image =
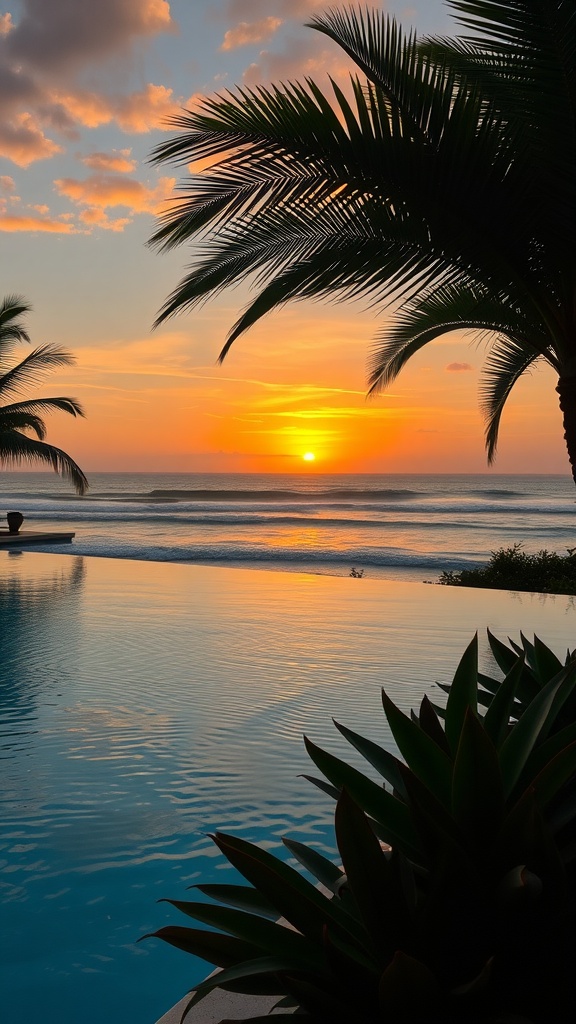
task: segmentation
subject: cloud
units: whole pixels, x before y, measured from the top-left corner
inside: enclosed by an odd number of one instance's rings
[[[85,67],[87,62],[94,62],[129,49],[136,39],[175,30],[168,0],[98,0],[97,4],[82,0],[49,0],[21,0],[22,16],[5,37],[4,43],[6,56],[16,65],[33,68],[40,71],[60,74],[70,68]]]
[[[113,219],[108,216],[104,210],[96,207],[90,207],[81,211],[78,221],[90,228],[95,227],[115,232],[122,232],[126,226],[133,222],[130,217],[113,218]]]
[[[234,28],[226,31],[220,49],[225,52],[246,45],[260,43],[270,38],[282,23],[282,19],[270,16],[251,23],[242,21]]]
[[[25,167],[36,161],[49,158],[62,151],[61,147],[45,135],[30,113],[24,112],[0,125],[0,155],[9,159],[18,166]]]
[[[60,145],[46,134],[48,127],[68,137],[78,137],[78,126],[93,128],[113,122],[124,132],[141,133],[164,126],[167,117],[179,110],[181,101],[166,86],[149,83],[141,90],[128,95],[107,92],[116,75],[118,54],[128,52],[136,42],[175,29],[168,0],[75,0],[21,0],[21,16],[14,25],[8,15],[0,16],[0,154],[22,167],[62,152]],[[91,91],[82,84],[88,71],[96,85]]]
[[[12,17],[10,13],[0,14],[0,36],[6,36],[15,27],[12,21]]]
[[[68,178],[58,179],[53,182],[58,194],[71,200],[75,205],[103,210],[120,206],[125,207],[135,213],[158,213],[159,206],[172,195],[176,179],[172,178],[160,178],[156,186],[151,188],[134,179],[125,178],[109,174],[95,174],[83,180]]]
[[[320,36],[311,33],[303,37],[288,37],[285,41],[282,49],[274,52],[265,50],[260,52],[258,61],[251,64],[242,75],[244,84],[251,87],[272,82],[284,82],[307,76],[313,77],[321,74],[329,74],[334,78],[347,78],[352,64],[344,53],[334,48],[325,47]]]
[[[76,228],[70,223],[61,219],[56,220],[40,216],[38,217],[22,215],[0,215],[0,231],[11,233],[20,232],[37,232],[67,234],[72,234],[76,233]]]
[[[448,364],[444,369],[448,372],[460,372],[471,371],[475,368],[471,364],[462,362],[455,362]]]
[[[14,192],[15,188],[15,184],[14,180],[11,176],[7,175],[0,175],[0,193],[6,194]]]
[[[54,93],[52,97],[52,106],[61,124],[67,123],[70,128],[75,124],[80,124],[86,127],[93,128],[114,122],[123,130],[130,133],[144,133],[156,128],[164,127],[168,118],[180,111],[181,103],[174,98],[172,89],[149,82],[142,91],[126,95],[106,96],[97,92],[79,91],[64,93]]]
[[[228,0],[224,8],[223,15],[226,20],[235,24],[241,20],[254,21],[272,12],[278,15],[283,19],[296,18],[305,18],[311,15],[317,9],[326,7],[326,0]]]
[[[123,149],[109,154],[101,152],[95,152],[80,158],[81,162],[93,170],[98,171],[110,171],[120,173],[130,173],[136,168],[136,161],[129,158],[131,153],[131,149]]]

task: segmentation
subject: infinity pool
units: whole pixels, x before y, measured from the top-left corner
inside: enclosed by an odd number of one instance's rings
[[[303,732],[347,757],[350,750],[331,725],[332,716],[392,747],[380,706],[381,685],[405,710],[415,705],[436,679],[450,679],[460,654],[475,630],[490,627],[501,636],[536,632],[560,654],[575,643],[575,608],[573,599],[454,589],[383,581],[0,551],[0,795],[2,814],[0,841],[1,988],[4,1024],[29,1024],[36,1019],[63,1024],[151,1024],[207,972],[207,966],[154,940],[138,943],[139,936],[170,922],[183,922],[160,897],[184,898],[186,885],[233,876],[205,834],[219,827],[281,851],[280,837],[287,833],[333,853],[331,801],[298,776],[311,769],[301,739]]]

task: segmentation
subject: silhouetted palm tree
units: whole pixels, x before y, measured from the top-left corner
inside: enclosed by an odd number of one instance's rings
[[[50,465],[58,473],[71,480],[78,494],[83,495],[88,488],[88,482],[83,472],[70,456],[60,449],[45,442],[46,429],[41,413],[60,410],[75,416],[85,414],[76,399],[65,397],[31,399],[3,404],[7,398],[11,399],[21,393],[22,388],[40,381],[52,367],[73,364],[74,357],[54,345],[45,345],[35,349],[15,366],[9,367],[7,359],[15,342],[30,341],[21,319],[31,308],[20,296],[7,296],[0,305],[0,464],[6,466],[40,462]],[[34,433],[36,438],[28,436],[28,432]]]
[[[369,385],[373,392],[389,384],[415,352],[440,335],[457,329],[481,332],[489,347],[480,393],[485,414],[488,461],[494,459],[502,410],[516,381],[539,360],[556,370],[568,452],[576,481],[576,61],[574,0],[447,0],[467,34],[450,40],[417,40],[379,13],[333,10],[315,17],[310,25],[342,46],[363,74],[351,79],[351,101],[333,81],[330,101],[313,82],[241,90],[204,101],[198,112],[185,111],[172,122],[182,133],[155,148],[153,160],[185,163],[210,158],[211,166],[182,185],[183,196],[164,217],[150,243],[168,250],[198,236],[201,255],[161,309],[157,324],[178,311],[191,309],[227,286],[249,278],[258,292],[232,329],[219,358],[223,358],[234,340],[266,313],[294,298],[364,297],[377,306],[393,303],[396,316],[376,339]]]

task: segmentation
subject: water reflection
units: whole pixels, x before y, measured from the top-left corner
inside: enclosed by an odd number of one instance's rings
[[[85,575],[84,558],[76,557],[49,561],[44,572],[37,556],[29,563],[25,552],[7,552],[0,554],[0,599],[0,751],[22,743],[22,731],[15,735],[11,727],[15,718],[34,718],[39,698],[46,699],[50,693],[72,669],[75,643],[78,635],[77,611]],[[56,662],[51,658],[46,660],[46,652],[54,649],[56,637],[62,656]]]

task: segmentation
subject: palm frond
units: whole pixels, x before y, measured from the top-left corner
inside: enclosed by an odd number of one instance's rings
[[[505,404],[517,380],[540,359],[547,359],[546,354],[539,354],[527,348],[522,341],[507,337],[500,337],[493,346],[487,359],[479,388],[481,406],[486,420],[485,439],[488,461],[490,465],[495,459],[500,423]]]
[[[39,383],[52,368],[67,365],[74,365],[74,357],[69,353],[50,343],[35,349],[18,364],[0,376],[0,397],[4,398],[18,393],[22,387],[26,385]]]
[[[432,340],[452,331],[471,331],[493,336],[502,334],[523,335],[526,339],[523,343],[531,361],[547,352],[551,340],[543,325],[538,333],[534,326],[534,312],[529,316],[520,308],[507,305],[502,296],[495,296],[470,278],[465,278],[457,283],[425,291],[411,302],[405,303],[392,324],[375,343],[369,378],[370,393],[375,393],[393,382],[410,358]]]
[[[41,462],[52,467],[55,472],[71,481],[78,495],[84,495],[88,489],[88,480],[80,468],[69,455],[60,449],[45,442],[28,437],[17,430],[4,431],[0,428],[0,464],[10,467],[24,464]]]
[[[29,342],[30,338],[22,322],[17,319],[25,315],[31,310],[31,306],[19,295],[7,295],[0,303],[0,361],[3,357],[4,349],[14,342]]]
[[[29,430],[33,431],[40,440],[44,440],[46,435],[46,428],[44,422],[41,417],[31,412],[21,411],[14,408],[0,407],[0,432],[21,431],[25,431]]]

